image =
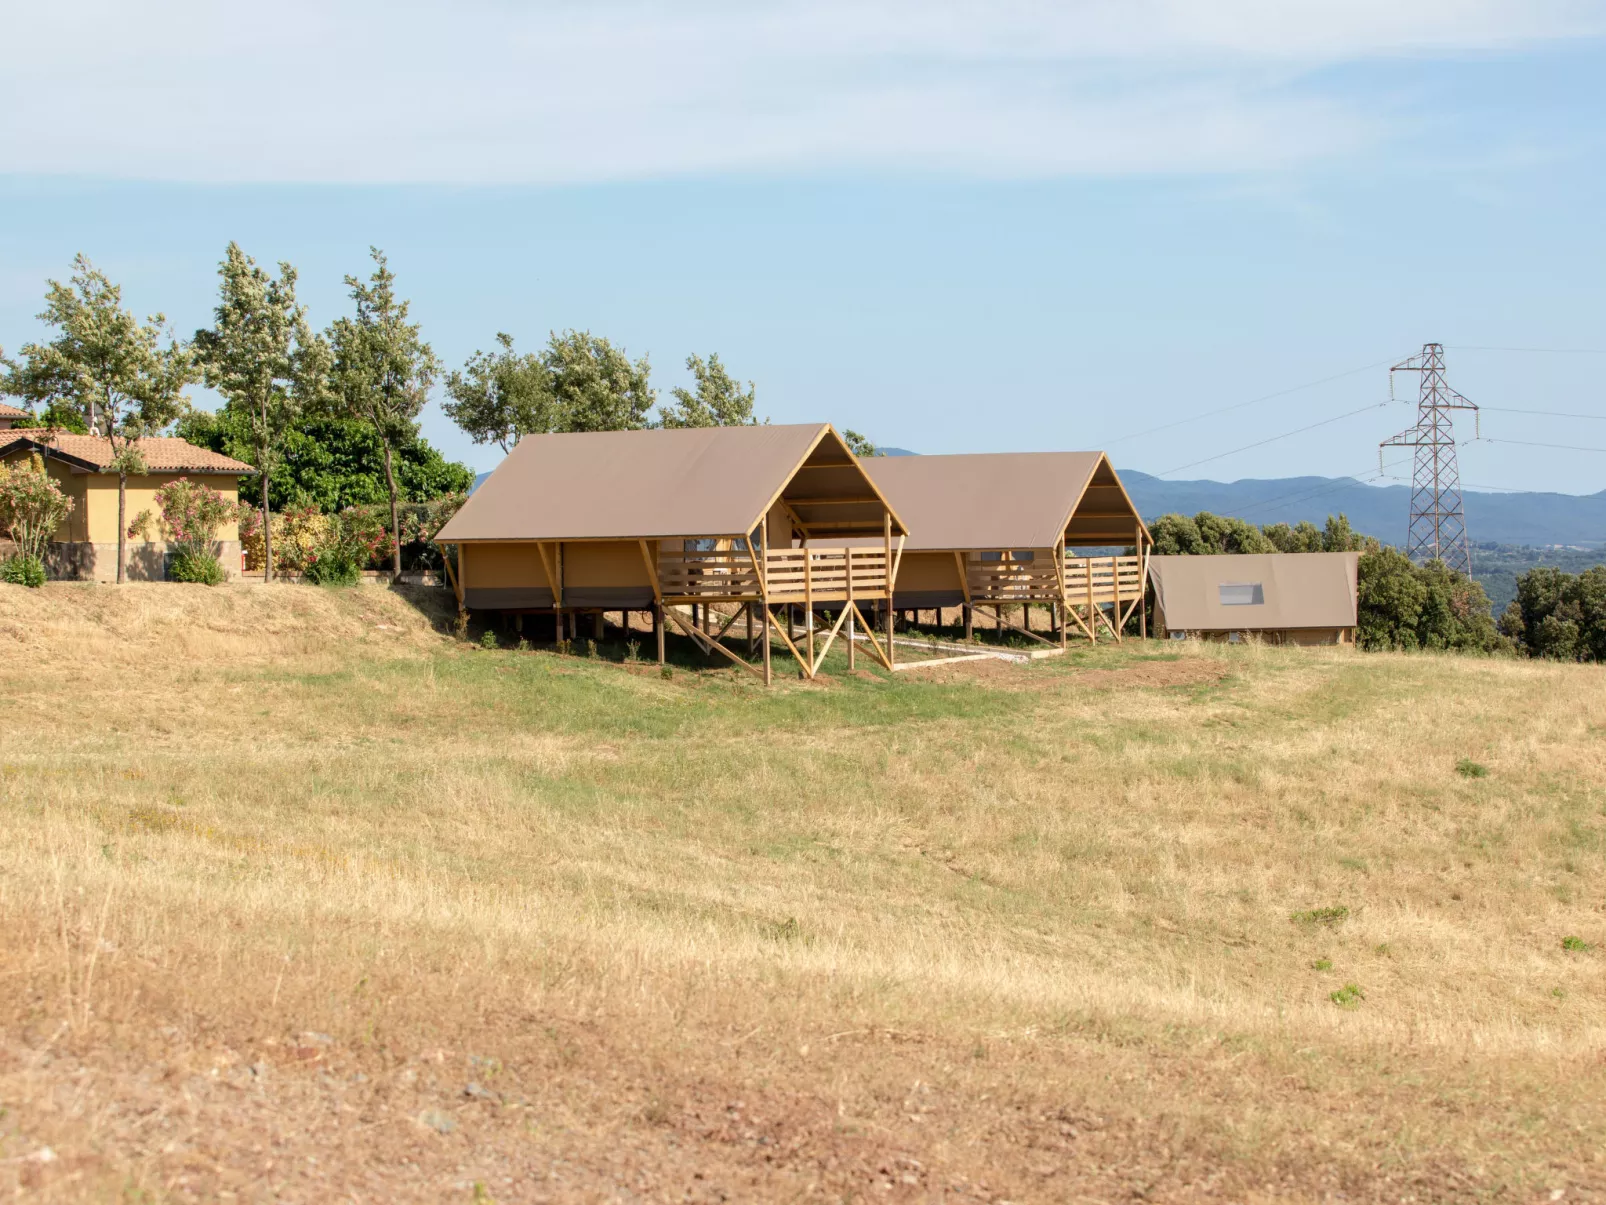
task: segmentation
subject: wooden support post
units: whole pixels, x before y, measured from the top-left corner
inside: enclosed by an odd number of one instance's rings
[[[974,636],[974,617],[972,605],[967,604],[962,607],[965,638],[967,642],[971,641]]]
[[[850,671],[855,670],[856,660],[854,644],[853,591],[853,549],[849,547],[845,550],[846,606],[848,644],[847,649],[847,664]]]
[[[1136,548],[1139,560],[1139,580],[1141,601],[1139,605],[1140,625],[1140,638],[1147,640],[1147,599],[1148,581],[1147,574],[1148,550],[1143,538],[1144,534],[1141,524],[1138,524]]]
[[[886,649],[889,672],[895,663],[894,650],[894,614],[893,605],[895,593],[895,569],[893,561],[891,534],[891,514],[888,510],[884,515],[884,545],[886,601]]]
[[[805,547],[804,554],[805,558],[804,567],[805,619],[808,662],[811,668],[815,663],[814,614],[812,588],[812,551]]]
[[[1121,594],[1119,577],[1120,569],[1118,556],[1112,556],[1110,560],[1112,573],[1112,585],[1114,602],[1112,613],[1114,619],[1115,637],[1118,643],[1122,640],[1121,632],[1122,624]]]
[[[1086,603],[1088,611],[1088,622],[1087,626],[1090,642],[1097,644],[1097,619],[1094,600],[1093,578],[1091,566],[1091,558],[1084,558],[1086,569]]]
[[[655,602],[653,610],[653,628],[656,642],[658,662],[662,668],[666,661],[666,640],[664,616],[664,609],[661,602]]]
[[[750,659],[756,652],[753,610],[755,606],[751,601],[743,605],[746,612],[746,632],[748,652]]]

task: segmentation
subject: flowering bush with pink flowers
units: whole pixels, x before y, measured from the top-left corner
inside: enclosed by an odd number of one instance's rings
[[[222,581],[223,573],[213,549],[218,529],[234,512],[234,507],[221,493],[203,484],[181,476],[159,489],[156,498],[162,514],[166,537],[174,553],[170,574],[175,580],[214,585]]]

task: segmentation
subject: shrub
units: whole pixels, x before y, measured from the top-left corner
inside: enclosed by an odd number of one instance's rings
[[[1564,936],[1561,942],[1562,948],[1570,952],[1586,952],[1592,949],[1591,945],[1579,937],[1572,935]]]
[[[1487,776],[1489,772],[1487,767],[1468,758],[1460,758],[1456,764],[1456,770],[1461,776],[1469,778],[1482,778]]]
[[[310,583],[326,586],[354,586],[360,581],[360,569],[347,551],[337,544],[321,552],[313,551],[303,568],[303,572]]]
[[[217,557],[209,552],[198,553],[181,550],[173,556],[168,568],[169,581],[215,586],[222,584],[225,579],[225,573]]]
[[[36,589],[44,586],[47,576],[43,563],[36,557],[18,554],[11,557],[0,565],[0,579],[7,583]]]
[[[17,555],[37,562],[42,566],[46,548],[60,525],[73,510],[74,501],[64,496],[46,470],[41,458],[36,453],[15,466],[0,464],[0,529],[17,545]]]
[[[178,558],[193,563],[204,557],[211,557],[218,528],[235,514],[235,507],[219,492],[201,483],[180,477],[160,488],[156,494],[169,544],[173,545]]]
[[[483,633],[479,643],[481,648],[488,651],[492,651],[499,648],[499,643],[496,634],[492,631],[488,630]]]
[[[1347,1009],[1355,1009],[1365,998],[1364,993],[1360,987],[1353,983],[1346,983],[1343,987],[1330,993],[1329,998],[1334,1004]]]
[[[275,553],[278,566],[288,571],[306,573],[309,566],[329,547],[332,537],[332,519],[311,505],[303,505],[284,511],[280,529],[275,530]]]
[[[1348,918],[1349,910],[1345,905],[1323,907],[1302,911],[1297,911],[1291,914],[1291,920],[1297,923],[1307,925],[1323,925],[1331,927],[1340,924]]]

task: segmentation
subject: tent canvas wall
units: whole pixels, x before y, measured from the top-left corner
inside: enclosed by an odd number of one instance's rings
[[[1358,552],[1236,555],[1157,556],[1150,559],[1149,570],[1156,594],[1156,616],[1159,633],[1174,639],[1190,638],[1233,640],[1252,636],[1280,643],[1354,645],[1357,620]]]

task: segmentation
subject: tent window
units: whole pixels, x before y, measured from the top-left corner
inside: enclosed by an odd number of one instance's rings
[[[1035,552],[1030,550],[1016,550],[1008,554],[1011,560],[1015,562],[1032,562],[1035,558]],[[984,551],[979,554],[979,559],[984,562],[1001,562],[1006,553],[998,551]]]
[[[1218,594],[1220,606],[1264,605],[1263,585],[1258,583],[1222,583],[1218,585]]]
[[[683,540],[683,552],[712,552],[716,550],[718,542],[716,538],[698,538]]]

